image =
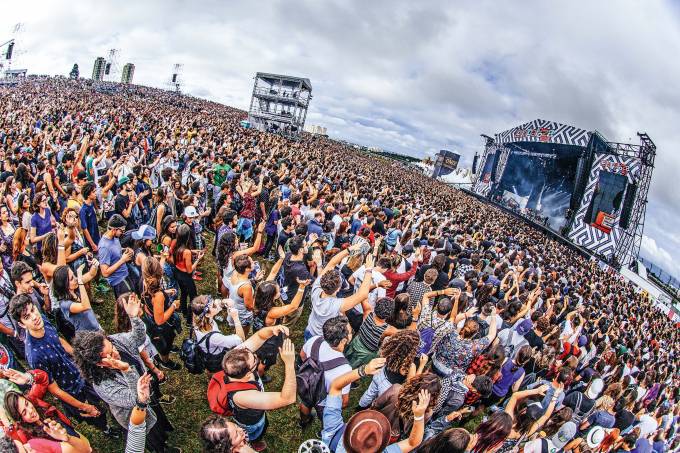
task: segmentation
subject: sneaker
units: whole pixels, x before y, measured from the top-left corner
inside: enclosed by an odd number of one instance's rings
[[[176,397],[171,395],[164,395],[159,398],[159,403],[168,405],[172,404],[176,401]]]
[[[116,439],[120,439],[122,432],[122,428],[114,426],[108,425],[103,432],[104,436],[109,437]]]
[[[202,281],[203,279],[202,277],[197,275],[194,275],[192,276],[193,280],[198,281]]]
[[[258,440],[260,441],[251,442],[251,447],[257,452],[261,452],[267,449],[267,443],[263,440]]]
[[[181,364],[170,359],[168,361],[164,361],[158,358],[157,362],[157,366],[164,369],[171,370],[175,370],[173,371],[179,370],[182,368]]]
[[[174,345],[173,345],[170,350],[170,353],[178,353],[180,352],[180,348],[178,346]]]
[[[99,283],[95,287],[97,291],[105,293],[111,291],[111,288],[108,284],[104,283]]]
[[[311,424],[314,420],[314,416],[310,415],[306,417],[302,415],[300,415],[300,417],[298,421],[298,426],[302,429],[304,429]]]

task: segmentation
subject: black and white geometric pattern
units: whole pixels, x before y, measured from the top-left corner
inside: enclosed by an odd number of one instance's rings
[[[510,149],[504,146],[500,151],[497,167],[496,176],[495,180],[497,184],[500,183],[502,177],[506,167],[510,154]]]
[[[484,154],[478,167],[479,169],[479,176],[473,188],[473,191],[478,194],[485,197],[491,192],[492,182],[490,178],[485,181],[485,176],[483,172],[486,166],[486,162],[490,159],[494,159],[497,151],[496,146],[486,147]]]
[[[509,130],[496,134],[495,138],[496,144],[505,144],[515,142],[537,142],[563,144],[581,146],[587,146],[591,132],[572,126],[566,125],[556,122],[539,119],[535,120]]]
[[[589,250],[608,258],[616,253],[616,248],[623,231],[618,225],[621,212],[617,213],[614,222],[614,226],[609,234],[594,227],[584,221],[587,211],[592,200],[599,177],[600,171],[611,171],[615,168],[619,174],[625,174],[630,184],[636,182],[642,168],[642,163],[638,158],[634,158],[605,154],[596,154],[592,166],[584,194],[574,220],[572,228],[568,237],[575,243]],[[632,222],[629,228],[635,228]]]

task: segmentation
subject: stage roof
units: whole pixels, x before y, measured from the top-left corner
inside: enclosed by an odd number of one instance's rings
[[[494,135],[496,144],[503,144],[517,142],[535,142],[550,143],[579,146],[586,147],[590,136],[590,132],[573,126],[566,125],[556,122],[538,119]]]

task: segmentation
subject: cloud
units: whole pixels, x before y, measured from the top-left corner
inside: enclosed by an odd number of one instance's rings
[[[674,260],[670,252],[669,252],[663,247],[658,245],[654,239],[647,236],[643,235],[641,246],[641,255],[656,264],[676,278],[680,275],[680,266],[677,261]]]
[[[135,62],[137,83],[165,87],[174,63],[183,63],[184,91],[247,110],[255,72],[265,71],[310,77],[314,90],[307,122],[327,126],[330,136],[417,156],[431,155],[444,147],[461,153],[464,165],[470,165],[475,152],[483,149],[480,133],[493,134],[539,117],[602,132],[611,141],[635,141],[637,131],[647,131],[659,148],[649,200],[648,220],[658,216],[667,219],[645,231],[660,244],[669,243],[670,225],[680,225],[680,195],[675,182],[680,171],[680,154],[674,151],[680,140],[680,90],[676,89],[680,73],[680,40],[680,9],[673,0],[626,0],[558,2],[531,0],[522,2],[474,1],[441,1],[275,0],[256,2],[205,0],[152,0],[131,3],[100,0],[96,6],[81,0],[26,1],[10,3],[0,17],[0,36],[17,22],[24,22],[26,30],[17,44],[17,65],[28,67],[32,73],[66,73],[78,61],[83,76],[89,76],[94,58],[113,48],[120,49],[120,63]],[[673,259],[680,262],[680,248],[668,248]]]

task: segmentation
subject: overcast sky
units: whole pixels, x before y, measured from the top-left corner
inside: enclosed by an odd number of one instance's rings
[[[326,126],[330,136],[416,156],[432,155],[442,148],[458,151],[469,166],[475,151],[482,151],[481,133],[493,134],[539,117],[602,132],[610,141],[635,141],[637,131],[647,131],[658,146],[642,253],[680,278],[680,153],[676,150],[680,139],[680,9],[678,2],[657,0],[575,1],[348,1],[267,1],[251,2],[147,0],[142,2],[53,0],[38,2],[27,0],[5,4],[0,18],[0,42],[10,38],[14,23],[24,24],[18,35],[14,67],[27,67],[30,73],[67,74],[76,61],[83,76],[90,77],[94,58],[107,56],[109,48],[120,49],[118,63],[135,62],[135,83],[163,87],[168,82],[173,63],[183,63],[184,92],[247,109],[255,72],[262,71],[310,77],[314,98],[306,122]]]

